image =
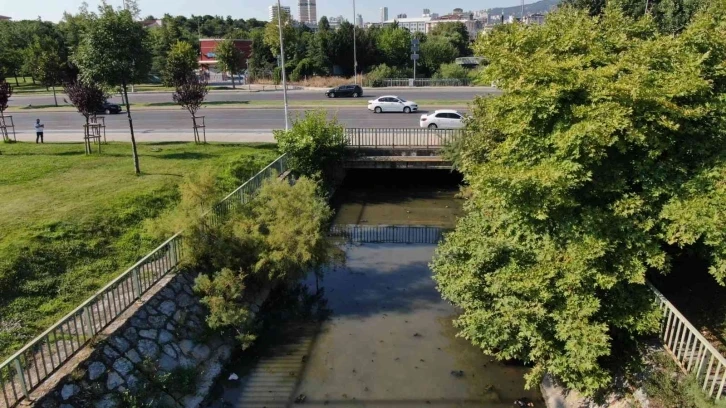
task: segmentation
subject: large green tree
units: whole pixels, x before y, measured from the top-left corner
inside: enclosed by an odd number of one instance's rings
[[[433,36],[428,38],[426,42],[422,43],[420,47],[421,63],[425,71],[424,74],[431,75],[438,71],[441,65],[451,63],[459,56],[459,52],[456,48],[447,38],[440,36]]]
[[[666,33],[679,33],[685,28],[696,13],[709,3],[705,0],[650,0],[645,2],[638,0],[614,0],[613,3],[623,10],[626,15],[635,18],[643,17],[644,15],[649,14],[653,17],[660,30]],[[605,9],[607,2],[603,0],[563,0],[563,4],[585,10],[593,16],[600,15]]]
[[[659,316],[646,283],[646,272],[667,272],[671,266],[668,244],[686,246],[701,240],[712,252],[712,273],[722,284],[726,278],[723,224],[726,213],[718,198],[723,196],[726,125],[726,72],[722,68],[726,55],[726,1],[716,0],[711,10],[701,14],[680,36],[661,35],[651,17],[635,21],[611,4],[598,19],[569,8],[550,14],[544,26],[507,25],[480,40],[475,50],[490,61],[483,80],[496,82],[504,94],[497,98],[478,98],[474,104],[468,135],[454,148],[454,157],[469,186],[466,214],[438,249],[432,265],[441,294],[463,310],[456,323],[462,335],[484,351],[501,359],[518,359],[534,365],[527,382],[534,387],[545,373],[551,373],[567,386],[592,394],[612,383],[613,374],[625,368],[642,336],[657,331]]]
[[[232,84],[233,88],[236,88],[235,81],[235,77],[242,69],[242,54],[236,46],[234,40],[230,39],[227,39],[220,42],[215,49],[216,56],[220,69],[229,73],[232,77]]]
[[[410,55],[411,41],[411,34],[408,30],[394,26],[388,26],[381,30],[377,39],[377,46],[386,64],[399,67],[403,67],[411,65]]]
[[[429,37],[434,38],[438,37],[444,39],[457,49],[457,57],[463,57],[471,55],[469,35],[467,27],[461,22],[449,22],[447,23],[442,23],[435,25],[429,34]]]
[[[25,71],[29,73],[37,80],[47,87],[52,87],[55,105],[58,106],[56,91],[56,86],[62,82],[64,72],[67,65],[67,57],[64,49],[57,39],[49,36],[40,37],[36,36],[34,40],[24,52],[24,61]]]
[[[198,57],[197,52],[190,43],[179,41],[171,47],[167,55],[163,71],[163,81],[168,86],[176,86],[188,82],[189,78],[195,75],[194,71],[198,68]]]
[[[151,66],[151,55],[147,32],[139,22],[135,21],[133,14],[127,10],[115,10],[110,5],[102,4],[99,8],[99,14],[92,18],[75,55],[74,60],[80,71],[81,79],[87,82],[92,82],[121,87],[125,100],[130,132],[135,173],[140,175],[140,169],[132,118],[128,96],[128,85],[141,82],[146,80]]]

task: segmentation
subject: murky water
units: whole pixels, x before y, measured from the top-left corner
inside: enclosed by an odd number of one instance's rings
[[[424,225],[453,228],[456,220],[462,213],[463,200],[458,197],[461,175],[444,170],[360,170],[349,172],[344,183],[337,191],[332,203],[336,211],[335,224],[388,225]]]
[[[253,349],[241,354],[218,385],[215,400],[211,407],[287,407],[299,404],[315,407],[511,407],[516,399],[527,397],[538,407],[544,407],[539,391],[524,389],[525,367],[494,362],[465,340],[457,337],[452,323],[458,311],[442,299],[436,288],[428,265],[435,251],[435,245],[392,244],[358,244],[347,248],[347,267],[329,272],[321,283],[321,296],[312,302],[309,294],[291,308],[306,311],[267,320],[281,323],[268,327]],[[452,227],[461,210],[462,201],[456,197],[460,180],[450,174],[430,172],[424,180],[408,171],[399,171],[388,174],[354,173],[338,191],[334,200],[337,210],[337,222],[344,224],[426,225]],[[276,307],[289,310],[284,301],[276,300]],[[241,380],[225,380],[233,371]],[[305,282],[314,293],[315,280]]]

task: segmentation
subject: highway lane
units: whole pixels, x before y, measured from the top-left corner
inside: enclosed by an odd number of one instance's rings
[[[211,140],[224,141],[248,141],[269,140],[272,130],[284,128],[284,112],[282,108],[266,109],[244,109],[204,109],[200,114],[206,116],[207,132]],[[135,132],[140,141],[153,141],[188,140],[191,132],[191,119],[186,111],[179,110],[133,111],[133,117]],[[45,125],[45,141],[82,141],[83,117],[77,113],[63,112],[37,112],[35,113],[12,113],[20,141],[34,140],[33,126],[36,118],[40,118]],[[345,127],[382,128],[418,128],[421,114],[445,107],[431,107],[418,113],[409,114],[397,113],[374,114],[363,107],[328,110],[329,118],[336,117]],[[128,120],[125,114],[106,116],[107,134],[117,135],[110,140],[126,140],[129,134]],[[291,117],[304,114],[304,109],[291,109]],[[214,135],[220,136],[215,139]]]
[[[369,88],[364,90],[365,94],[362,98],[371,99],[383,95],[394,95],[413,100],[445,100],[449,101],[456,100],[468,101],[473,100],[475,96],[482,95],[496,94],[501,93],[494,88],[484,87],[463,87],[457,88],[452,87],[448,88]],[[250,92],[220,91],[211,91],[207,98],[207,102],[233,101],[237,102],[250,101],[282,101],[283,95],[281,91]],[[15,95],[10,100],[9,106],[26,106],[31,105],[36,106],[53,105],[53,95]],[[157,103],[172,102],[171,93],[133,93],[128,96],[132,103]],[[300,90],[287,93],[291,101],[306,101],[327,100],[323,90]],[[59,104],[65,105],[64,100],[68,98],[59,92],[58,97]],[[117,104],[121,102],[120,97],[116,95],[109,99]]]

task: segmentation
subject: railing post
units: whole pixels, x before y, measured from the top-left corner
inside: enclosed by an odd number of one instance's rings
[[[88,337],[94,337],[96,333],[95,328],[95,326],[90,309],[90,304],[89,306],[85,306],[83,310],[83,314],[87,323],[88,327],[88,332],[87,330]]]
[[[175,267],[179,264],[178,255],[176,250],[177,248],[177,244],[178,240],[174,238],[174,240],[170,242],[168,251],[169,251],[171,264],[174,268]]]
[[[14,365],[17,372],[20,378],[20,381],[21,389],[26,398],[29,400],[30,398],[26,381],[22,367],[18,358],[17,357],[14,361]]]
[[[134,268],[132,275],[132,278],[134,281],[135,286],[136,290],[136,298],[137,300],[141,298],[142,292],[141,282],[140,277],[140,273],[138,268]]]

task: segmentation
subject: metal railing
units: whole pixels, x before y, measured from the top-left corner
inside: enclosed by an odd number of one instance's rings
[[[446,87],[451,86],[460,87],[471,86],[472,84],[471,80],[467,79],[444,79],[422,78],[412,79],[414,78],[387,78],[369,84],[374,87]]]
[[[665,297],[662,293],[649,284],[656,297],[656,302],[663,313],[660,328],[659,337],[665,348],[684,371],[695,376],[700,387],[708,396],[717,400],[726,399],[726,359]]]
[[[0,407],[14,407],[49,377],[97,334],[104,329],[161,279],[179,266],[183,255],[183,236],[181,231],[169,239],[44,332],[0,365]],[[265,180],[287,170],[287,159],[284,155],[278,158],[225,198],[208,213],[214,223],[220,222],[222,217],[238,205],[247,203],[253,194],[258,190]]]
[[[352,148],[395,148],[400,147],[441,148],[451,143],[454,139],[463,135],[464,131],[461,129],[445,129],[411,128],[346,128],[345,132],[347,147]]]
[[[363,243],[391,243],[414,244],[437,244],[448,230],[443,228],[428,226],[402,226],[380,225],[373,226],[361,225],[340,225],[336,224],[331,227],[329,236],[337,238],[342,238],[350,242]]]

